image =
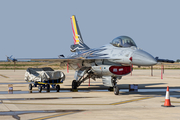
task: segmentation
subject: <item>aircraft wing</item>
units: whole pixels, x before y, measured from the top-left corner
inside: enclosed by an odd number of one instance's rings
[[[30,61],[37,61],[50,62],[63,62],[74,61],[78,59],[66,58],[41,58],[37,59],[33,58],[35,59],[30,59]]]
[[[96,60],[94,59],[89,58],[91,59],[86,58],[88,59],[84,58],[18,58],[16,59],[11,57],[7,57],[7,61],[11,62],[22,61],[32,61],[47,62],[54,62],[67,63],[71,64],[72,63],[76,63],[84,61],[89,61],[90,62]],[[102,59],[104,58],[100,58],[98,59]]]
[[[33,61],[46,62],[65,62],[76,61],[79,59],[69,58],[16,58],[18,59],[7,57],[7,60],[12,62],[19,61]]]

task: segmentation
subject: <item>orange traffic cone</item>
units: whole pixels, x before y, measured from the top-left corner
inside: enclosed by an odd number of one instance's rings
[[[170,98],[169,90],[169,86],[167,86],[166,95],[164,105],[161,106],[166,107],[173,107],[175,106],[171,105]]]

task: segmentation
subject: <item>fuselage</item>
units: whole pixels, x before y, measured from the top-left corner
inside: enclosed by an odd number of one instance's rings
[[[151,66],[157,64],[157,62],[155,58],[153,56],[146,52],[134,46],[121,48],[120,47],[116,47],[111,44],[106,44],[108,45],[103,45],[103,46],[99,48],[91,49],[84,51],[80,51],[72,54],[71,56],[72,58],[91,59],[96,59],[95,61],[103,60],[107,60],[112,63],[121,65],[124,64],[129,65],[131,64],[139,66]]]
[[[71,65],[71,67],[72,67],[77,71],[79,71],[92,70],[95,75],[98,75],[95,77],[97,77],[110,76],[120,77],[129,74],[132,70],[131,66],[132,64],[138,66],[152,66],[158,63],[157,62],[156,60],[153,56],[146,52],[141,49],[138,48],[135,43],[132,39],[126,36],[120,36],[116,38],[109,44],[104,45],[99,48],[90,49],[86,50],[79,50],[73,53],[70,57],[70,58],[77,59],[77,63],[75,60]]]

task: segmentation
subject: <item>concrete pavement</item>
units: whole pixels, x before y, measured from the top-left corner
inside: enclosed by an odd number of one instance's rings
[[[27,119],[40,120],[44,119],[59,120],[60,119],[67,120],[71,119],[76,120],[93,120],[91,119],[97,120],[101,119],[105,120],[114,119],[121,119],[125,120],[134,119],[132,120],[141,119],[147,119],[151,120],[164,119],[169,119],[176,120],[180,119],[180,70],[167,70],[166,69],[162,80],[160,75],[161,71],[159,70],[154,70],[154,76],[151,76],[151,70],[134,70],[132,75],[125,76],[117,83],[120,88],[120,94],[116,96],[113,92],[108,92],[107,90],[108,88],[103,86],[102,81],[99,79],[95,81],[91,80],[91,85],[87,86],[89,81],[85,81],[79,88],[79,92],[70,92],[71,86],[72,81],[74,76],[74,71],[70,71],[68,74],[64,69],[64,73],[66,74],[66,80],[61,86],[62,91],[58,93],[52,90],[48,93],[44,92],[40,93],[37,92],[37,88],[33,88],[32,94],[28,92],[28,85],[24,80],[24,70],[16,70],[16,73],[12,70],[0,70],[0,119],[7,120],[14,120],[18,119],[27,120]],[[170,86],[171,104],[176,107],[169,108],[161,107],[164,103],[166,90],[166,86]],[[128,90],[129,84],[138,84],[139,92],[129,92]],[[8,84],[13,84],[14,94],[8,94]]]

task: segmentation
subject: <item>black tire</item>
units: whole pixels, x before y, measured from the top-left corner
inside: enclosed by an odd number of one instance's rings
[[[56,89],[58,93],[60,90],[60,85],[56,85]]]
[[[29,90],[32,90],[32,84],[29,84]]]
[[[42,86],[40,84],[38,87],[38,91],[41,92],[42,90]]]
[[[72,89],[77,89],[77,84],[76,80],[73,80],[72,83]]]
[[[114,93],[115,95],[119,95],[119,90],[118,86],[114,86]]]
[[[50,86],[51,85],[47,84],[47,90],[45,91],[50,92]]]

